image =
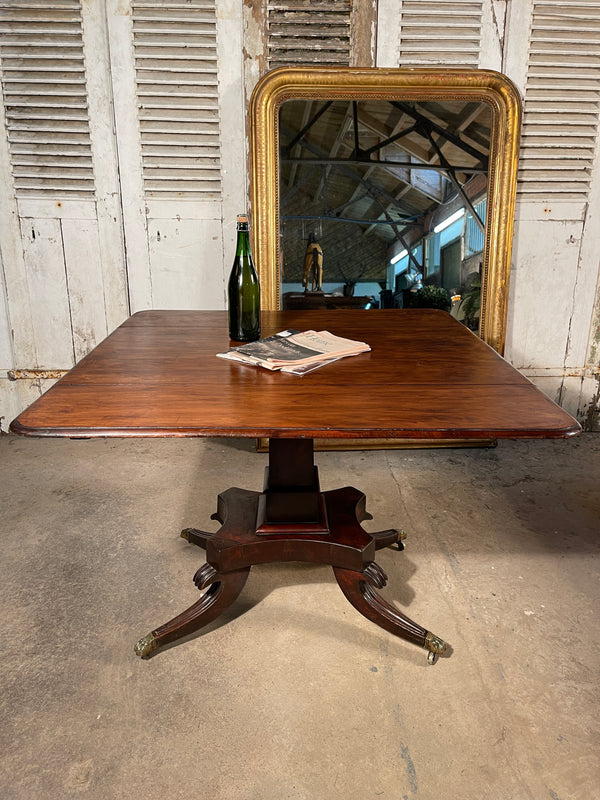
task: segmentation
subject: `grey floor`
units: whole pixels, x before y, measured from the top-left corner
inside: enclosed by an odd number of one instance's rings
[[[453,645],[453,654],[428,667],[425,651],[395,637],[362,618],[345,600],[326,565],[285,564],[254,567],[242,595],[222,620],[195,638],[143,662],[132,653],[136,640],[199,598],[191,577],[204,560],[202,551],[178,537],[184,526],[208,527],[217,492],[234,485],[259,490],[266,456],[253,451],[249,442],[220,440],[42,440],[0,437],[0,493],[2,500],[0,591],[3,613],[1,656],[0,796],[5,800],[50,800],[74,797],[110,799],[310,800],[388,798],[395,800],[592,800],[599,797],[599,649],[600,434],[590,434],[566,441],[503,442],[497,449],[318,453],[323,489],[354,485],[366,492],[373,519],[365,528],[403,527],[409,532],[405,551],[381,550],[377,558],[390,577],[382,595]]]

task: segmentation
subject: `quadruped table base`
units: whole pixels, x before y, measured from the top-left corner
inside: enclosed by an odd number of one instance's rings
[[[154,630],[135,645],[135,653],[146,660],[163,647],[195,632],[221,615],[238,597],[253,565],[273,562],[304,561],[331,565],[338,584],[349,602],[363,615],[384,629],[428,650],[428,662],[432,664],[449,649],[444,641],[407,617],[381,597],[376,590],[386,586],[388,576],[374,560],[376,549],[395,545],[403,550],[404,532],[395,528],[368,534],[359,523],[372,517],[367,513],[365,495],[352,486],[325,492],[320,491],[317,469],[314,465],[313,439],[270,439],[269,458],[263,493],[233,487],[219,495],[217,510],[212,517],[221,523],[220,529],[214,533],[187,527],[180,536],[206,550],[206,562],[194,575],[194,584],[205,593],[190,608]]]

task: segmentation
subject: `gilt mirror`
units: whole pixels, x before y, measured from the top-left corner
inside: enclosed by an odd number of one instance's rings
[[[263,308],[376,308],[430,307],[445,308],[502,354],[504,348],[521,103],[513,83],[497,72],[449,68],[444,70],[283,67],[266,74],[255,89],[251,100],[253,246],[261,280]]]

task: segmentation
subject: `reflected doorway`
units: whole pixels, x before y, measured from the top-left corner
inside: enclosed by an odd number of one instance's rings
[[[441,249],[441,274],[440,276],[441,286],[452,295],[460,292],[460,287],[462,282],[461,277],[462,249],[461,240],[458,239]]]

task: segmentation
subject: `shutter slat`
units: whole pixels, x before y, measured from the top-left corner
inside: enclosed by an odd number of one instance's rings
[[[138,86],[149,85],[155,85],[159,86],[164,90],[165,85],[188,85],[194,87],[209,85],[217,87],[218,84],[216,71],[207,72],[189,71],[169,71],[151,70],[147,68],[138,70],[137,82]]]

